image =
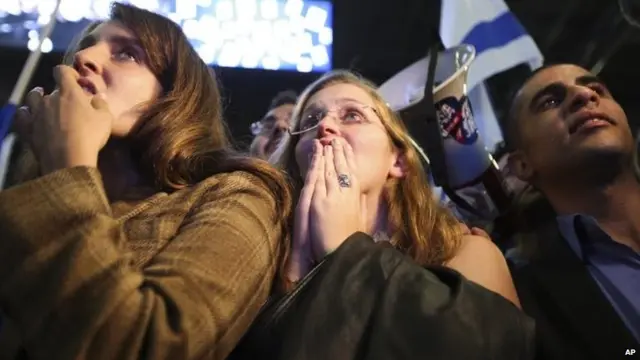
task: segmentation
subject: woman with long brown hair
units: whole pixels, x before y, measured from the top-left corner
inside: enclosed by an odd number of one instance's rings
[[[224,359],[252,322],[269,293],[286,247],[285,238],[291,198],[284,177],[264,161],[237,156],[229,148],[218,87],[210,69],[198,56],[178,26],[166,18],[134,7],[115,3],[109,20],[92,25],[67,58],[69,62],[54,69],[57,90],[47,96],[39,87],[28,94],[15,120],[20,138],[28,144],[37,163],[37,177],[0,192],[0,307],[1,311],[0,350],[3,359]]]
[[[387,240],[421,265],[445,265],[458,271],[471,280],[501,295],[519,305],[504,257],[496,246],[484,237],[470,234],[448,211],[437,203],[429,186],[418,155],[401,120],[385,103],[372,84],[349,72],[337,71],[326,75],[309,86],[300,97],[292,119],[291,135],[285,138],[272,160],[290,175],[299,194],[293,237],[293,251],[288,263],[290,280],[297,280],[304,276],[313,265],[339,246],[348,236],[357,231],[368,233],[378,241]]]
[[[497,247],[485,236],[478,236],[458,222],[448,210],[438,205],[431,192],[416,151],[400,119],[389,109],[372,84],[348,72],[338,71],[327,74],[306,88],[293,111],[291,132],[271,159],[288,172],[293,181],[298,199],[292,233],[292,251],[286,263],[288,291],[275,294],[230,358],[234,360],[263,359],[291,360],[463,359],[533,359],[534,323],[521,311],[505,259]]]

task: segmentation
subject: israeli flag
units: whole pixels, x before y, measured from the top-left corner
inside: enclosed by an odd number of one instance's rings
[[[504,139],[489,97],[484,81],[494,75],[521,64],[528,64],[533,71],[543,65],[543,56],[534,41],[507,6],[503,0],[441,0],[440,36],[444,46],[448,48],[464,43],[473,45],[476,50],[476,57],[469,69],[467,84],[470,90],[468,95],[474,112],[474,117],[479,131],[488,149],[492,151],[498,143]]]
[[[16,141],[16,137],[15,133],[9,133],[0,144],[0,191],[3,189],[6,181],[7,175],[10,165],[10,160],[13,148]]]

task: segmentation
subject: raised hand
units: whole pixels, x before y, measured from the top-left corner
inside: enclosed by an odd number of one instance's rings
[[[331,144],[323,148],[323,161],[318,163],[317,177],[310,208],[309,225],[313,252],[317,261],[341,245],[343,241],[355,232],[364,230],[362,215],[360,186],[355,171],[356,166],[351,145],[335,137]],[[315,146],[321,145],[317,142]]]
[[[324,163],[322,148],[319,143],[314,143],[309,169],[306,175],[305,182],[303,187],[296,207],[293,232],[293,239],[292,252],[287,271],[289,280],[296,281],[303,277],[311,270],[311,267],[315,261],[314,259],[309,236],[309,215],[310,207],[321,163]]]
[[[54,77],[58,85],[59,89],[46,96],[42,93],[42,89],[36,88],[28,94],[25,101],[26,106],[19,109],[16,115],[16,125],[18,132],[31,146],[44,174],[63,168],[78,166],[97,166],[98,153],[103,148],[110,136],[113,118],[104,99],[100,94],[94,95],[87,94],[78,83],[79,75],[72,67],[62,65],[55,68]]]

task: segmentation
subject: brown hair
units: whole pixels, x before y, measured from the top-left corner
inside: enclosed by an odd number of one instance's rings
[[[222,104],[218,85],[214,74],[195,51],[178,25],[166,18],[148,11],[114,2],[110,18],[120,22],[135,34],[146,53],[147,65],[160,82],[163,91],[159,98],[153,101],[143,113],[138,126],[131,135],[130,139],[134,155],[143,174],[154,178],[159,187],[173,190],[189,185],[217,172],[220,164],[213,164],[210,159],[212,150],[224,151],[229,145],[226,128],[222,118]]]
[[[140,168],[153,175],[160,187],[171,190],[194,184],[214,174],[239,170],[251,173],[261,178],[276,198],[278,217],[289,219],[291,211],[291,193],[283,173],[275,169],[265,161],[239,155],[231,150],[226,126],[222,118],[222,101],[214,71],[204,63],[177,24],[159,15],[127,5],[115,3],[111,13],[111,19],[120,21],[136,35],[146,52],[149,68],[157,77],[163,89],[162,95],[143,113],[140,124],[131,137],[134,151],[139,155]],[[288,235],[288,226],[285,221],[283,233]]]
[[[398,115],[388,107],[372,83],[348,71],[335,71],[327,74],[307,87],[299,98],[292,116],[292,130],[299,130],[301,115],[310,97],[322,89],[337,84],[352,84],[365,90],[373,99],[378,113],[394,147],[400,151],[406,160],[408,171],[404,178],[389,180],[385,194],[388,207],[389,221],[394,233],[390,235],[391,243],[409,255],[421,265],[442,265],[452,258],[459,247],[462,235],[462,231],[457,220],[450,212],[436,201],[430,188],[417,151],[412,145],[406,128]],[[272,162],[286,171],[291,179],[297,195],[304,184],[295,157],[295,148],[300,136],[287,134],[282,140],[279,147],[272,156]]]
[[[114,2],[109,19],[120,22],[135,34],[146,54],[147,65],[162,85],[162,92],[158,98],[150,102],[141,115],[139,125],[128,137],[134,158],[142,176],[160,190],[171,192],[194,184],[216,174],[235,171],[246,171],[260,178],[276,200],[278,217],[285,219],[283,233],[288,234],[288,221],[291,211],[291,191],[284,175],[265,161],[240,155],[231,149],[227,128],[222,117],[222,101],[215,74],[201,59],[177,24],[163,16],[129,5]],[[63,61],[67,64],[73,64],[78,42],[67,50]],[[98,26],[99,22],[88,26],[83,33],[84,37]]]

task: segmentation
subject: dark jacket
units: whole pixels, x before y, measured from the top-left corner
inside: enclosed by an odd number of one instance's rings
[[[554,218],[550,218],[545,224],[539,226],[534,232],[519,234],[520,242],[527,245],[527,250],[515,259],[518,265],[513,265],[512,270],[513,279],[524,311],[536,320],[538,358],[544,360],[610,360],[624,358],[626,349],[635,349],[640,352],[640,346],[578,257],[571,249],[561,234]]]
[[[478,359],[507,360],[532,359],[534,350],[534,326],[532,321],[506,299],[466,280],[457,272],[441,267],[424,269],[393,248],[375,242],[366,234],[356,233],[299,284],[291,293],[269,304],[230,359],[328,360],[387,360],[391,359],[468,360]]]

